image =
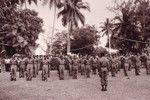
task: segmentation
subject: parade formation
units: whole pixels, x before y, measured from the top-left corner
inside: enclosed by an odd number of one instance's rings
[[[36,78],[41,72],[41,80],[44,81],[48,81],[49,78],[51,78],[51,74],[50,76],[52,70],[57,70],[58,72],[58,76],[60,80],[64,80],[65,76],[64,74],[66,69],[67,70],[68,76],[73,78],[71,79],[78,79],[78,73],[86,77],[84,78],[90,78],[91,74],[99,76],[102,89],[100,90],[105,91],[107,91],[108,81],[108,74],[110,73],[112,77],[116,77],[118,72],[122,70],[123,73],[125,77],[128,77],[128,71],[135,70],[135,74],[136,76],[140,75],[140,70],[141,68],[145,68],[147,76],[148,75],[150,74],[150,59],[149,54],[145,52],[146,53],[134,55],[120,55],[116,53],[117,54],[108,54],[102,53],[99,55],[93,55],[95,56],[89,55],[82,56],[76,55],[54,55],[56,56],[41,55],[25,56],[19,55],[21,56],[14,56],[10,59],[1,59],[0,64],[1,73],[8,72],[10,72],[10,81],[16,81],[20,79],[18,78],[26,78],[26,81],[32,81],[32,78]],[[17,73],[19,73],[19,76],[17,76]]]

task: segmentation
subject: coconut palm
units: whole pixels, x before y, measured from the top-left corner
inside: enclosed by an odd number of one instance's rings
[[[70,53],[70,44],[71,46],[70,40],[70,36],[73,29],[73,27],[78,27],[78,22],[80,21],[83,26],[85,23],[85,18],[83,14],[82,14],[80,10],[82,9],[90,11],[90,8],[88,3],[86,2],[82,2],[82,0],[65,0],[64,2],[61,10],[58,14],[58,18],[61,17],[62,17],[62,24],[64,27],[68,26],[68,30],[69,30],[67,38],[67,54]]]
[[[106,21],[105,21],[103,26],[101,26],[102,30],[100,31],[104,33],[103,34],[102,36],[107,35],[108,36],[109,50],[110,53],[110,47],[111,49],[110,44],[110,36],[112,32],[113,25],[109,19],[107,17]]]
[[[52,47],[53,36],[55,31],[55,27],[56,17],[57,8],[61,7],[60,6],[60,1],[62,0],[44,0],[43,5],[49,4],[49,6],[50,10],[53,6],[54,10],[54,14],[53,25],[52,31],[50,44],[49,42],[47,45],[47,54],[51,53]]]

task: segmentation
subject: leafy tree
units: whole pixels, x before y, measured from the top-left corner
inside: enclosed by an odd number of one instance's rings
[[[79,53],[84,55],[87,54],[92,54],[94,50],[94,46],[97,45],[98,41],[100,36],[97,34],[98,32],[96,28],[94,27],[96,26],[91,26],[87,25],[87,26],[79,28],[76,29],[72,31],[72,36],[73,34],[71,41],[71,52],[74,53]]]
[[[146,47],[146,43],[144,43],[149,41],[147,34],[149,33],[149,29],[148,28],[150,24],[150,20],[149,13],[150,13],[149,2],[148,0],[147,1],[143,0],[140,0],[140,3],[138,0],[132,1],[134,0],[130,0],[126,2],[124,1],[120,4],[116,4],[115,8],[112,9],[119,11],[118,12],[113,19],[112,19],[114,23],[113,24],[113,29],[111,38],[111,42],[112,48],[114,48],[120,50],[121,53],[131,52],[132,53],[138,53],[142,52],[145,47]]]
[[[22,10],[17,9],[16,4],[10,4],[9,0],[4,1],[6,2],[2,2],[5,4],[0,4],[1,11],[0,20],[0,44],[2,48],[0,50],[5,52],[7,56],[11,56],[16,53],[29,54],[31,54],[30,49],[32,47],[37,47],[37,45],[35,42],[38,38],[39,33],[43,31],[42,29],[43,21],[43,20],[38,17],[38,13],[34,11],[28,9]]]
[[[58,13],[58,17],[62,16],[60,17],[62,17],[61,21],[62,19],[62,25],[66,27],[67,25],[68,27],[68,32],[69,30],[67,37],[67,53],[70,53],[70,43],[71,45],[70,40],[70,36],[74,27],[78,27],[78,23],[80,20],[81,24],[85,25],[83,24],[85,24],[85,18],[83,14],[82,14],[80,10],[83,9],[90,11],[90,7],[89,7],[88,3],[84,2],[81,1],[83,0],[65,0],[62,7],[61,6],[62,10]]]

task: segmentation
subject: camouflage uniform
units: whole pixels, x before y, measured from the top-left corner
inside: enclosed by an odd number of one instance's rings
[[[13,58],[11,61],[11,74],[10,72],[11,77],[11,81],[16,81],[17,73],[16,74],[17,70],[16,62]]]
[[[107,79],[108,74],[109,60],[105,57],[103,57],[99,59],[98,64],[98,69],[99,75],[101,79],[102,92],[103,91],[107,91],[108,80]]]
[[[30,58],[28,61],[27,69],[26,74],[26,79],[27,81],[31,81],[33,76],[33,72],[32,74],[33,70],[33,60]]]
[[[47,81],[48,77],[48,61],[45,57],[43,61],[42,74],[42,81]]]

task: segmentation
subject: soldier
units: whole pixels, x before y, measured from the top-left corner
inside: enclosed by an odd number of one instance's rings
[[[26,61],[25,57],[22,56],[21,61],[20,69],[19,70],[19,78],[24,78],[25,72],[25,67]]]
[[[149,67],[149,62],[150,58],[149,60],[149,54],[147,53],[148,54],[142,53],[141,58],[140,56],[141,63],[146,69],[146,73],[147,75],[150,74]]]
[[[109,63],[109,59],[108,61],[107,56],[106,58],[104,53],[101,53],[101,58],[99,58],[98,63],[98,69],[99,75],[101,79],[101,83],[102,89],[100,90],[105,91],[107,91],[107,86],[108,82],[107,78],[108,74]]]
[[[33,56],[33,61],[32,59],[33,63],[33,77],[35,78],[37,74],[37,61],[36,56]]]
[[[1,58],[1,71],[4,73],[6,71],[5,66],[5,62],[4,58]]]
[[[117,77],[115,75],[116,69],[116,65],[115,56],[113,55],[111,59],[111,63],[110,61],[111,65],[111,71],[112,77]]]
[[[85,62],[85,57],[84,55],[81,59],[81,75],[85,75],[85,68],[86,70],[85,65],[86,60]]]
[[[86,70],[86,77],[89,78],[90,78],[90,77],[91,67],[90,69],[91,63],[89,62],[91,62],[89,58],[89,56],[87,56],[86,61],[86,68],[85,66]]]
[[[64,63],[65,65],[65,60],[62,55],[61,55],[59,59],[60,64],[59,62],[60,66],[59,64],[59,78],[60,80],[64,80],[64,74],[65,68]]]
[[[20,70],[21,62],[20,58],[18,56],[16,61],[17,67],[17,71],[19,71]]]
[[[97,60],[96,56],[95,56],[91,58],[91,66],[93,74],[96,75],[97,64]]]
[[[149,75],[150,75],[150,54],[148,52],[147,56],[148,54],[147,59],[146,64],[147,62],[146,69],[146,74]]]
[[[73,70],[72,68],[73,79],[77,79],[78,67],[78,59],[76,55],[75,54],[72,60],[72,62]]]
[[[129,60],[127,56],[126,55],[125,60],[123,69],[124,75],[124,76],[128,76],[127,72],[129,67]]]
[[[42,81],[47,81],[48,79],[48,61],[46,56],[45,55],[43,60],[42,64],[43,62],[42,73]]]
[[[10,76],[11,74],[11,79],[9,80],[13,81],[16,81],[16,75],[17,77],[16,73],[17,69],[15,58],[16,57],[13,57],[10,63],[11,63],[11,71]]]
[[[31,57],[28,57],[28,62],[27,66],[26,79],[27,81],[31,81],[33,76],[33,72],[32,74],[33,70],[33,61]]]
[[[135,75],[140,75],[140,65],[141,67],[140,55],[138,53],[136,57],[135,68]]]
[[[51,57],[49,57],[47,58],[48,64],[48,77],[50,77],[51,64]]]

